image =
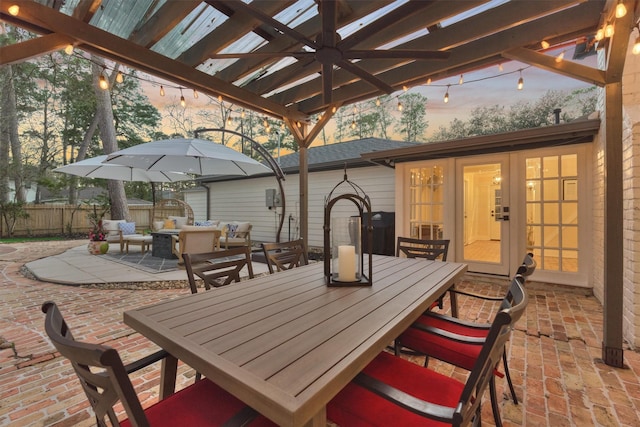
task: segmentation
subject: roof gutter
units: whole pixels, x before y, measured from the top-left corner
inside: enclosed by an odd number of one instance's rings
[[[436,159],[503,152],[592,142],[600,127],[600,118],[595,119],[577,120],[569,123],[496,134],[465,138],[456,140],[432,142],[410,147],[361,154],[362,158],[376,164],[390,167],[394,167],[395,163],[422,160]]]

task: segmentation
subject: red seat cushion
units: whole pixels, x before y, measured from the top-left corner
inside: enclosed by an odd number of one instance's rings
[[[247,406],[237,399],[209,380],[204,379],[158,402],[144,411],[146,415],[150,425],[155,427],[160,426],[221,426],[228,420]],[[276,426],[260,415],[249,426]],[[131,427],[129,420],[121,421],[121,427]]]
[[[356,427],[387,426],[445,426],[449,424],[422,417],[405,409],[352,382],[339,393],[327,406],[327,418],[341,426]],[[362,372],[415,397],[433,403],[449,407],[455,408],[459,401],[464,385],[456,380],[384,352],[377,356]]]
[[[423,331],[414,327],[410,327],[398,337],[401,345],[435,358],[468,370],[472,369],[479,355],[482,348],[482,344],[473,344],[463,343],[435,334]],[[488,333],[488,329],[480,329],[467,327],[439,319],[433,316],[424,315],[419,318],[417,322],[425,325],[441,329],[461,335],[473,337],[486,337]]]

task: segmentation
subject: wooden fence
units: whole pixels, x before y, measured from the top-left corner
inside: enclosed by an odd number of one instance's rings
[[[94,211],[92,206],[85,206],[79,207],[74,205],[56,204],[48,204],[44,205],[28,205],[24,208],[30,218],[17,220],[13,235],[16,237],[62,235],[75,235],[89,232],[91,226],[86,215]],[[149,205],[142,206],[129,206],[131,221],[136,222],[136,229],[150,229],[151,220],[153,213],[153,206]],[[8,237],[8,230],[4,220],[0,220],[0,237]],[[182,210],[178,207],[175,213],[168,213],[177,216],[182,215]],[[104,218],[109,219],[109,213]]]

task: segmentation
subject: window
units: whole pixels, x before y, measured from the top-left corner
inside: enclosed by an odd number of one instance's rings
[[[444,204],[443,187],[444,175],[442,166],[437,165],[430,167],[414,168],[410,169],[410,233],[412,238],[429,239],[442,239],[444,230],[443,227],[443,218]]]
[[[537,157],[526,158],[526,226],[527,248],[534,253],[538,262],[538,267],[545,270],[572,272],[578,272],[578,187],[579,183],[577,154]]]

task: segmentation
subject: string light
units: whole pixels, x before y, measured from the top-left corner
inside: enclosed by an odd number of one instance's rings
[[[403,86],[402,88],[404,92],[407,92],[408,90],[408,86],[404,85]]]
[[[337,109],[336,105],[335,107],[334,105],[332,108],[332,113],[336,113]]]
[[[119,70],[116,76],[116,82],[119,83],[123,83],[124,79],[123,73],[120,71]]]
[[[107,90],[109,87],[108,81],[107,80],[105,76],[104,77],[105,68],[103,68],[103,70],[100,75],[99,78],[99,87],[104,90]]]
[[[199,97],[199,95],[197,91],[195,90],[197,89],[193,89],[193,95],[194,99],[198,99]]]
[[[246,115],[245,111],[246,110],[242,109],[241,114],[241,118],[244,119]]]
[[[266,116],[263,120],[263,126],[266,128],[270,127],[269,126],[269,124],[267,119]]]
[[[13,16],[17,16],[19,12],[19,8],[20,9],[18,5],[13,5],[8,8],[9,15],[10,14]]]
[[[231,126],[232,124],[232,119],[230,115],[229,115],[227,119],[227,126]]]
[[[381,105],[381,102],[379,98],[376,98],[376,106],[380,107],[379,106]]]
[[[356,123],[355,119],[353,119],[351,125],[351,129],[356,129]]]
[[[222,103],[223,102],[223,98],[222,95],[218,95],[218,102]]]
[[[462,74],[461,73],[458,84],[461,85],[464,83],[464,78]]]
[[[68,55],[69,55],[73,54],[74,50],[74,46],[71,44],[69,44],[65,47],[64,52]]]
[[[398,102],[397,107],[398,111],[402,111],[403,110],[403,106],[401,102]]]
[[[564,58],[565,52],[566,51],[562,51],[555,59],[555,62],[558,63],[562,62]]]
[[[520,76],[517,83],[517,89],[522,91],[524,83],[522,75],[522,70],[520,70]]]
[[[431,77],[430,79],[429,77],[427,80],[427,85],[430,85],[432,81]]]
[[[595,40],[597,41],[601,41],[604,37],[604,30],[605,29],[601,28],[599,29],[598,29],[595,35]]]
[[[354,106],[353,111],[354,114],[357,114],[358,112],[357,106]]]
[[[164,96],[163,97],[165,96],[165,91],[163,85],[161,85],[160,88],[160,96]]]
[[[632,49],[632,54],[636,55],[640,54],[640,23],[638,23],[637,26],[638,31],[639,35],[636,39]]]
[[[541,48],[545,50],[549,48],[550,46],[549,42],[545,40],[542,40],[541,43]]]
[[[504,64],[500,63],[499,62],[498,67],[499,72],[502,72],[504,70],[503,65]]]
[[[186,102],[182,92],[182,88],[180,88],[180,95],[181,93],[180,100],[180,104],[183,108],[186,107]]]
[[[444,103],[448,103],[449,101],[449,89],[450,85],[447,85],[447,89],[445,94],[444,97]]]
[[[604,31],[604,36],[608,38],[612,37],[614,34],[614,28],[613,24],[609,23],[606,24]]]
[[[615,14],[616,18],[620,18],[624,17],[627,13],[627,10],[625,6],[622,2],[621,0],[618,0],[618,3],[615,10]]]

